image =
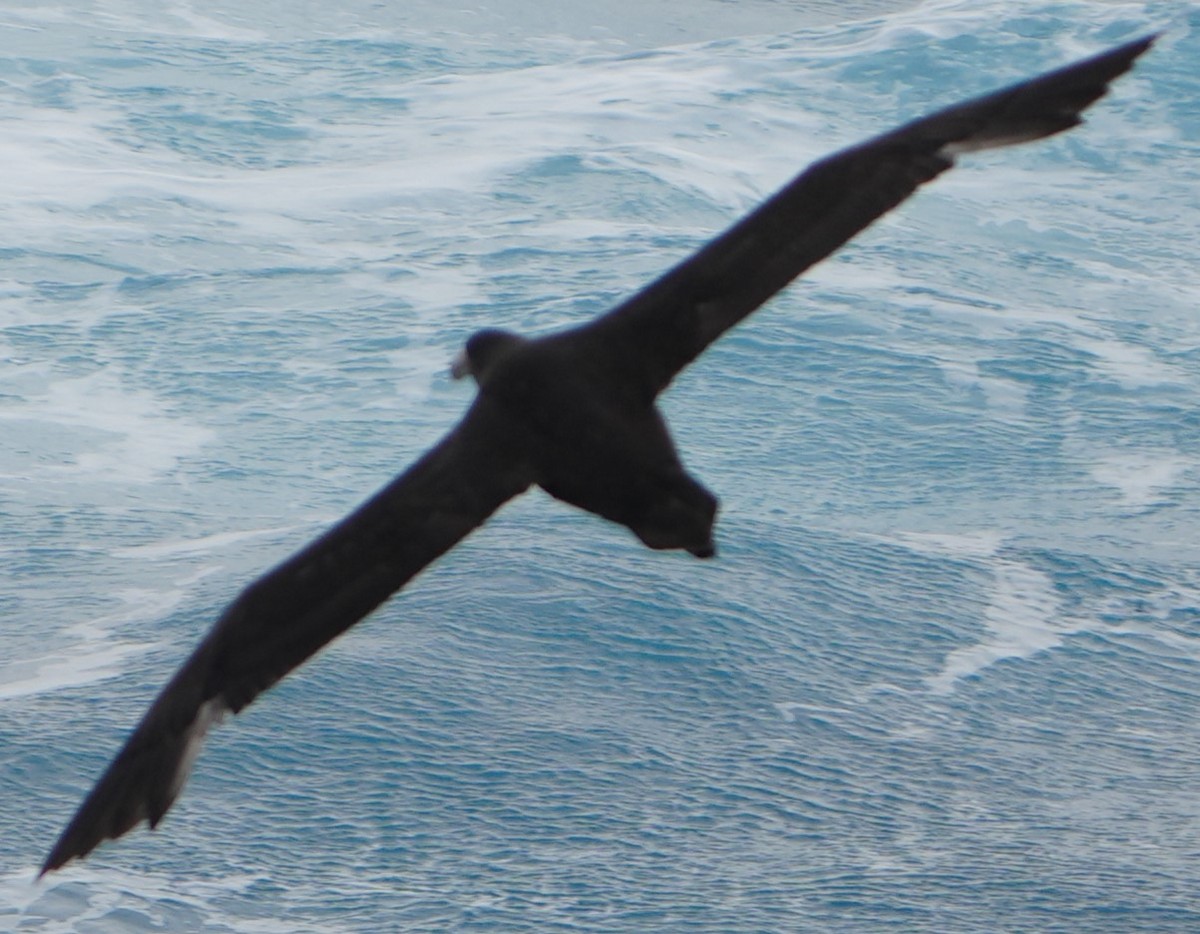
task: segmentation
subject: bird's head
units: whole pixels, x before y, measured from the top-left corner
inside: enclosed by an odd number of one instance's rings
[[[482,385],[497,362],[513,350],[525,343],[525,339],[513,333],[497,329],[484,329],[473,334],[453,361],[451,368],[451,374],[454,379],[461,379],[469,375],[473,377],[478,385]]]

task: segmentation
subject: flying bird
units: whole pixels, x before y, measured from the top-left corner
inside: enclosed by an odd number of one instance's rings
[[[373,610],[488,519],[502,505],[535,485],[565,502],[627,527],[651,549],[682,549],[700,558],[713,557],[717,498],[685,470],[655,400],[673,379],[714,341],[799,275],[951,166],[959,154],[1046,138],[1082,123],[1080,114],[1155,41],[1151,35],[1002,90],[955,105],[817,161],[739,222],[613,310],[581,326],[533,339],[491,328],[472,335],[453,367],[455,377],[473,376],[478,392],[461,421],[418,461],[323,535],[243,589],[160,693],[44,860],[42,875],[147,821],[155,828],[181,791],[208,729],[230,713],[235,713]]]

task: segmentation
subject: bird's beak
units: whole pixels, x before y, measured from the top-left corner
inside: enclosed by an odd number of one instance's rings
[[[452,362],[450,369],[450,373],[453,379],[459,380],[471,374],[472,371],[465,347],[456,356]]]

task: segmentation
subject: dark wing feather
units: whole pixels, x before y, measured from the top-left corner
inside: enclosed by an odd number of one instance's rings
[[[744,318],[798,276],[952,165],[957,153],[1018,143],[1049,136],[1081,123],[1080,112],[1107,92],[1107,84],[1125,72],[1156,38],[1150,36],[991,94],[947,108],[817,162],[734,226],[607,315],[561,336],[587,350],[587,357],[648,400],[660,392],[717,337]]]
[[[105,839],[119,837],[144,819],[155,826],[180,792],[207,728],[228,712],[238,711],[375,608],[482,523],[507,500],[529,488],[529,473],[516,451],[504,419],[481,396],[458,427],[412,467],[317,540],[243,590],[161,693],[74,816],[43,865],[43,874],[89,852]]]

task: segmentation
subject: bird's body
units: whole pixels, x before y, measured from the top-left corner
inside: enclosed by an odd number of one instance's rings
[[[489,401],[503,415],[512,436],[520,436],[532,481],[554,497],[627,527],[652,549],[684,549],[702,558],[714,555],[712,529],[717,507],[716,497],[686,473],[653,396],[631,390],[630,383],[613,377],[613,369],[602,360],[579,351],[588,345],[559,334],[533,341],[502,332],[485,330],[468,341],[464,373],[476,374],[480,399]]]
[[[953,164],[960,153],[1038,139],[1070,128],[1154,40],[1145,38],[1003,90],[946,109],[819,161],[739,222],[614,310],[577,328],[534,339],[488,329],[470,338],[455,373],[474,376],[479,392],[464,417],[434,448],[334,527],[243,590],[160,694],[54,846],[41,871],[48,872],[145,820],[155,826],[180,792],[206,731],[227,713],[238,711],[337,636],[363,618],[517,495],[537,484],[556,498],[629,528],[646,546],[712,557],[717,498],[685,470],[656,403],[657,397],[706,347],[804,271]]]

